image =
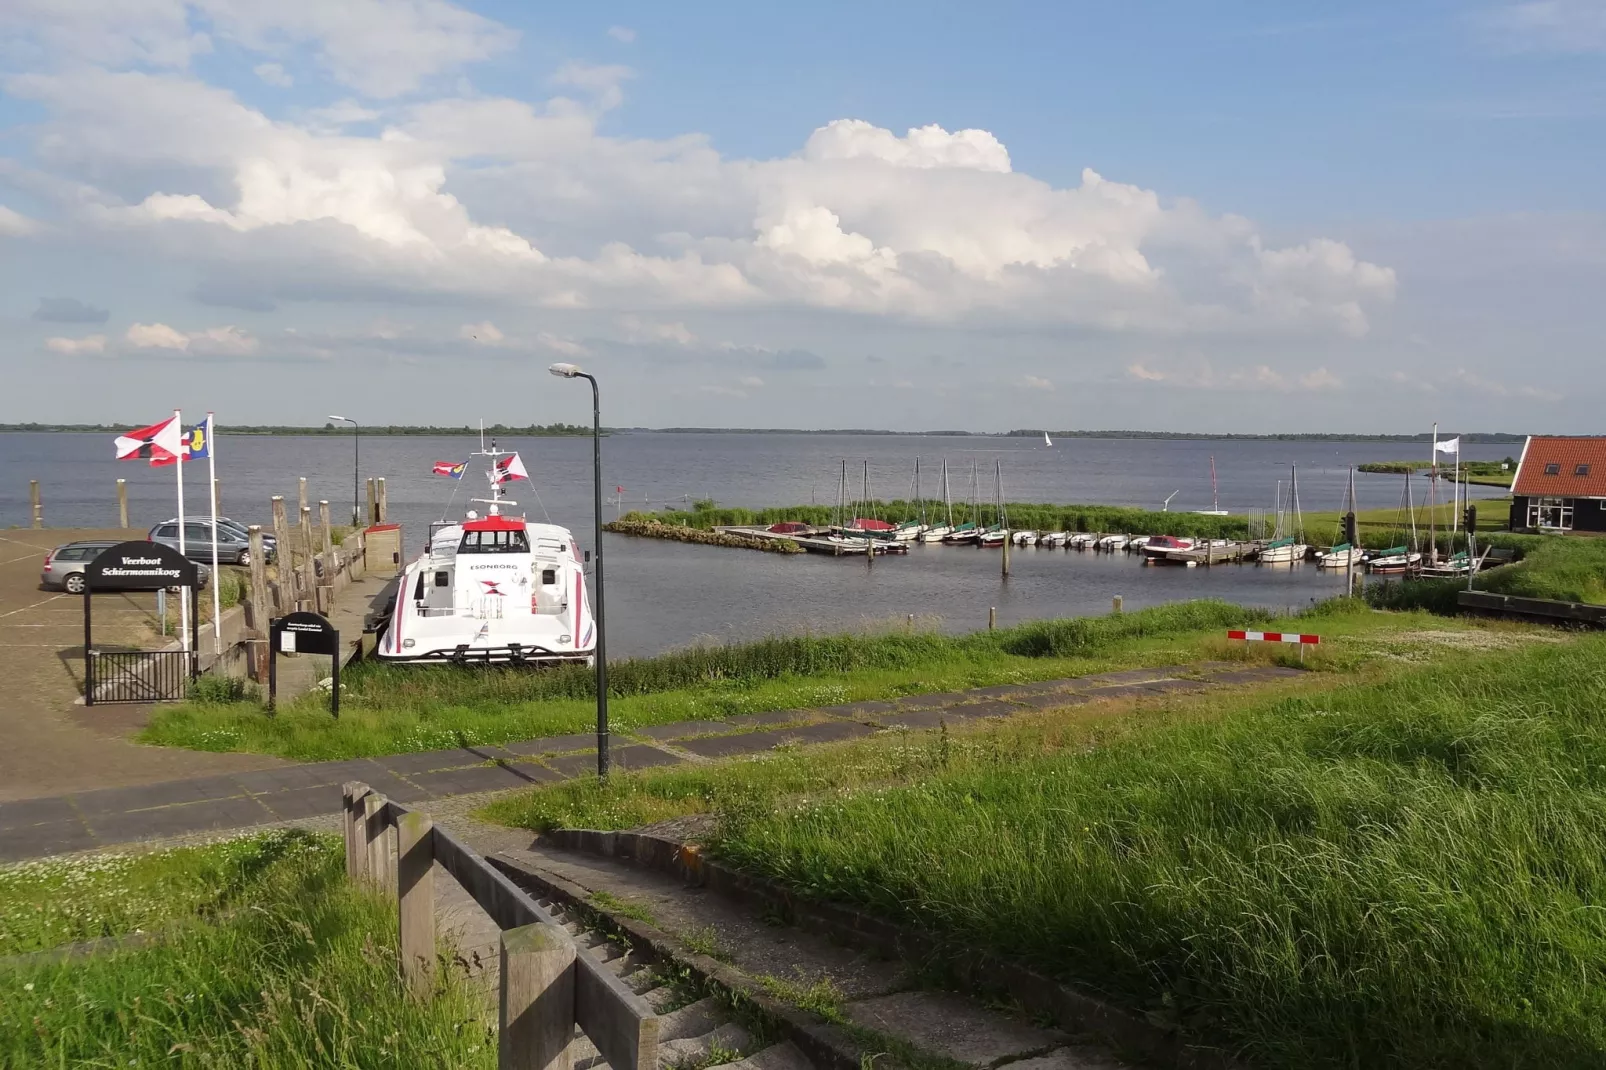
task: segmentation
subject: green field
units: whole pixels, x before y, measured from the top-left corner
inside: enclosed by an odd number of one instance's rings
[[[485,1002],[444,969],[436,990],[423,1002],[406,999],[398,984],[395,907],[346,883],[341,845],[335,838],[281,830],[211,846],[130,858],[117,855],[43,861],[0,868],[0,949],[34,951],[93,936],[118,936],[139,930],[156,941],[58,962],[0,960],[0,1066],[93,1068],[174,1066],[273,1070],[314,1067],[494,1067],[494,1020],[487,1024]]]
[[[1606,896],[1606,676],[1598,672],[1606,637],[1522,643],[1537,632],[1482,630],[1478,652],[1439,647],[1421,660],[1395,655],[1372,683],[1336,676],[1289,687],[1285,697],[1241,696],[1185,700],[1112,722],[1078,710],[1031,715],[975,733],[934,733],[779,754],[765,759],[651,773],[535,791],[496,805],[489,816],[533,827],[567,824],[613,827],[705,810],[720,817],[710,845],[719,856],[818,898],[850,902],[939,934],[956,953],[979,947],[1039,968],[1240,1053],[1250,1066],[1597,1067],[1606,1063],[1606,921],[1598,907]]]

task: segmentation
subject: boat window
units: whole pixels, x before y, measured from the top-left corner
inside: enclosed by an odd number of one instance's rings
[[[1545,465],[1544,470],[1545,475],[1550,476],[1559,475],[1560,471],[1560,463],[1550,463]]]
[[[413,596],[414,601],[422,601],[425,596],[425,579],[424,574],[420,572],[417,579]]]
[[[525,531],[495,530],[493,531],[465,531],[460,547],[458,553],[529,553],[529,543]]]
[[[1574,472],[1575,476],[1588,476],[1590,471],[1590,465],[1586,463],[1581,463],[1576,466]]]
[[[450,576],[448,571],[444,570],[439,570],[434,573],[434,586],[439,587],[446,587],[450,585]]]
[[[556,583],[556,570],[551,568],[542,570],[541,583],[549,585]],[[1603,501],[1603,507],[1606,507],[1606,501]]]

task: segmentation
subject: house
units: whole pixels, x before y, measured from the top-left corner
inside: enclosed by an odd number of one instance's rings
[[[1531,436],[1527,439],[1513,482],[1510,528],[1514,531],[1552,530],[1606,532],[1606,437],[1568,436]]]

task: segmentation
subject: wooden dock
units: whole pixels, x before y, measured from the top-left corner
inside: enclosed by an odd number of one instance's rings
[[[1158,562],[1153,558],[1146,558],[1146,563],[1161,563],[1179,565],[1186,567],[1210,566],[1223,563],[1235,563],[1243,561],[1258,548],[1252,542],[1227,542],[1188,549],[1168,551],[1163,560]]]
[[[873,551],[876,556],[908,553],[908,544],[886,540],[855,539],[840,541],[827,537],[822,528],[796,533],[775,533],[763,527],[735,526],[715,526],[715,532],[793,543],[808,552],[836,556],[863,556]]]

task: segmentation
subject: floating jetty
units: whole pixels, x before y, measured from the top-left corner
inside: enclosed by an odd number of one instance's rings
[[[1226,541],[1190,548],[1167,551],[1163,557],[1145,556],[1145,564],[1170,564],[1188,567],[1209,566],[1216,564],[1241,562],[1255,555],[1259,548],[1258,544],[1250,542]]]

